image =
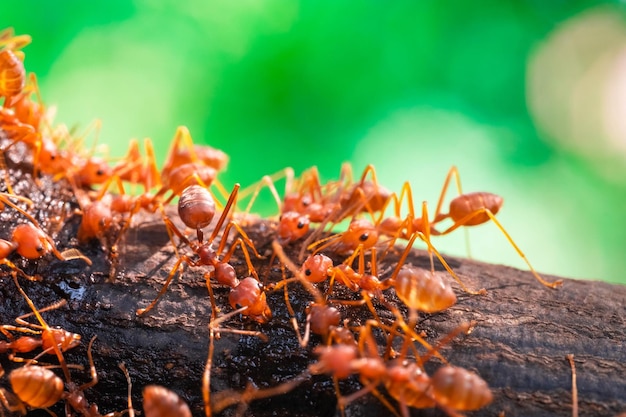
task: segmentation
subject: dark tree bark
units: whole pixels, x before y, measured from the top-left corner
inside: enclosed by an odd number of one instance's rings
[[[160,216],[141,213],[133,222],[120,246],[114,282],[110,282],[110,255],[98,240],[80,246],[74,237],[81,218],[67,184],[44,177],[37,185],[15,160],[9,159],[14,190],[36,202],[32,212],[62,249],[77,247],[94,262],[90,267],[80,260],[60,261],[50,256],[30,262],[13,255],[9,258],[29,274],[42,275],[42,282],[19,281],[39,309],[65,298],[69,305],[43,314],[47,323],[83,335],[82,345],[65,353],[68,363],[87,365],[86,346],[91,336],[98,336],[92,349],[100,381],[85,393],[89,401],[98,404],[102,413],[126,409],[127,384],[118,364],[124,361],[132,377],[134,408],[141,409],[141,389],[148,384],[161,384],[175,391],[188,402],[195,416],[204,416],[201,383],[208,349],[211,308],[202,268],[188,267],[174,281],[154,310],[139,318],[134,311],[147,305],[156,295],[177,259]],[[470,415],[491,416],[504,412],[508,416],[571,415],[571,371],[565,355],[573,354],[577,368],[580,415],[615,415],[626,410],[626,303],[626,286],[566,279],[562,288],[553,290],[541,286],[529,272],[465,259],[445,257],[470,288],[487,288],[486,296],[467,295],[453,282],[459,302],[439,314],[421,314],[417,328],[433,344],[462,323],[477,322],[471,334],[457,337],[440,351],[451,364],[475,370],[487,381],[495,396],[492,404]],[[314,335],[306,348],[299,347],[281,290],[266,293],[274,318],[262,325],[237,315],[221,325],[225,327],[258,331],[268,336],[267,343],[257,337],[224,333],[216,343],[211,379],[213,397],[226,390],[244,390],[250,383],[264,389],[299,376],[317,359],[311,351],[321,340]],[[307,376],[298,387],[284,395],[249,403],[244,415],[332,416],[338,414],[336,396],[331,377],[324,375]],[[278,263],[270,264],[274,224],[267,220],[252,221],[246,229],[264,259],[253,259],[261,280],[269,284],[283,279]],[[2,266],[0,317],[3,324],[14,324],[14,318],[30,311],[9,275],[9,268]],[[391,413],[370,393],[351,403],[346,410],[347,416],[377,416]],[[299,324],[304,327],[306,306],[312,298],[298,283],[289,285],[289,296]],[[343,316],[355,327],[373,316],[365,306],[337,305]],[[8,240],[13,226],[24,220],[8,207],[2,214],[0,237]],[[213,284],[217,304],[223,314],[232,310],[227,301],[229,288]],[[425,251],[415,250],[406,262],[426,269],[431,265]],[[357,375],[340,382],[341,394],[348,394],[362,387]],[[383,279],[392,272],[398,254],[390,254],[378,265]],[[380,303],[374,302],[381,320],[391,324],[394,316]],[[242,277],[247,270],[239,250],[231,262]],[[359,299],[359,294],[337,287],[336,299]],[[10,361],[6,355],[0,355],[0,362],[7,373],[21,364]],[[81,383],[89,380],[89,372],[71,369],[72,378]],[[412,410],[410,415],[445,415],[440,409]],[[284,248],[291,259],[297,260],[298,244]],[[390,303],[402,308],[392,290],[384,292]],[[440,366],[440,360],[432,359],[425,366],[430,373]],[[52,408],[59,416],[65,413],[62,403]],[[223,411],[221,415],[235,415],[236,407]],[[29,415],[48,415],[43,410],[32,410]],[[6,375],[0,383],[10,391]],[[191,255],[190,250],[182,245],[179,251]],[[55,364],[54,355],[42,360]]]

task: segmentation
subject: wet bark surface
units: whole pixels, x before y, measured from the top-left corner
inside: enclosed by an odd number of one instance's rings
[[[111,253],[97,240],[81,245],[74,239],[82,217],[66,183],[42,179],[37,185],[29,174],[17,174],[18,162],[8,159],[14,190],[36,202],[30,210],[62,250],[75,246],[94,262],[90,267],[80,260],[61,261],[49,255],[37,261],[27,261],[14,254],[8,258],[28,274],[41,276],[41,282],[19,281],[38,309],[64,299],[68,305],[42,314],[48,323],[82,335],[82,345],[65,353],[67,363],[87,365],[86,345],[93,336],[97,336],[92,350],[100,382],[84,392],[88,400],[98,405],[102,414],[126,409],[127,383],[117,364],[124,362],[132,378],[134,408],[142,409],[141,391],[147,384],[160,384],[173,390],[189,403],[194,416],[204,415],[201,385],[208,349],[211,308],[204,276],[205,268],[188,266],[175,279],[155,309],[140,318],[135,309],[145,307],[158,293],[177,259],[160,215],[138,214],[120,244],[114,277],[111,281]],[[562,288],[554,290],[541,286],[529,272],[460,258],[445,257],[469,288],[486,288],[487,295],[467,295],[453,282],[459,302],[439,314],[420,314],[417,330],[425,333],[427,342],[434,343],[462,323],[476,321],[472,333],[458,337],[440,349],[443,356],[452,364],[474,370],[486,380],[494,394],[494,403],[469,415],[492,416],[504,412],[506,416],[571,415],[571,371],[565,355],[574,354],[577,371],[580,415],[615,415],[626,410],[626,286],[565,279]],[[301,375],[316,358],[312,350],[321,340],[313,335],[307,347],[300,347],[292,326],[282,290],[266,292],[273,318],[265,325],[237,315],[220,325],[227,328],[257,331],[267,336],[267,342],[258,337],[224,332],[216,342],[211,377],[211,395],[230,390],[242,391],[247,387],[268,388]],[[309,376],[290,393],[223,410],[219,415],[290,416],[337,416],[337,398],[331,377],[325,375]],[[261,280],[268,285],[283,278],[278,262],[270,263],[275,223],[265,220],[251,221],[245,228],[263,258],[252,260]],[[0,317],[2,324],[13,324],[16,317],[31,312],[11,278],[8,267],[2,266],[0,284]],[[378,398],[368,393],[346,407],[347,416],[374,416],[391,414]],[[288,286],[290,303],[302,328],[306,319],[305,309],[313,297],[296,282]],[[365,306],[335,305],[354,327],[373,317]],[[0,238],[9,239],[13,226],[25,220],[8,207],[1,215]],[[229,288],[211,283],[221,315],[233,311],[228,302]],[[398,255],[392,252],[379,262],[378,269],[382,278],[389,277]],[[406,262],[424,268],[431,267],[427,252],[415,249]],[[357,375],[339,382],[341,393],[347,395],[363,387]],[[394,316],[381,302],[373,301],[382,322],[393,323]],[[338,285],[332,298],[357,300],[360,295]],[[239,250],[231,260],[239,276],[246,276],[247,268]],[[90,379],[88,370],[71,369],[72,379],[82,384]],[[6,373],[21,365],[0,354],[0,362]],[[384,293],[389,303],[407,313],[390,288]],[[445,415],[440,409],[411,410],[411,415]],[[285,246],[286,254],[297,263],[299,245]],[[441,360],[433,359],[424,364],[429,374],[441,365]],[[51,408],[58,415],[65,415],[63,403]],[[0,383],[9,392],[11,388],[5,374]],[[57,359],[49,354],[40,360],[53,364]],[[180,245],[179,252],[192,256],[190,249]],[[49,415],[43,410],[32,410],[29,415]],[[167,213],[175,220],[174,209]]]

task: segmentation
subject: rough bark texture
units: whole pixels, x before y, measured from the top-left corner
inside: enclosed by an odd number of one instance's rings
[[[42,275],[42,282],[19,281],[39,309],[65,298],[69,305],[43,314],[48,323],[83,335],[82,345],[66,353],[67,362],[86,365],[86,342],[96,334],[93,352],[100,382],[85,392],[88,399],[98,405],[102,413],[126,409],[127,384],[117,364],[124,362],[132,375],[134,408],[141,409],[141,389],[148,384],[161,384],[175,391],[188,402],[195,417],[203,415],[201,384],[209,341],[208,327],[211,310],[202,268],[189,267],[175,280],[155,309],[145,316],[137,317],[134,310],[146,306],[157,294],[176,259],[160,216],[138,215],[121,245],[115,282],[108,282],[110,262],[99,242],[79,246],[74,237],[81,217],[72,210],[78,206],[67,194],[67,186],[45,180],[37,186],[27,174],[19,176],[12,170],[15,191],[32,198],[38,207],[35,215],[54,237],[60,249],[77,247],[94,262],[91,267],[79,260],[61,262],[49,256],[33,263],[13,255],[9,258],[28,273]],[[579,407],[581,416],[614,415],[626,411],[626,286],[566,279],[562,288],[553,291],[540,285],[529,272],[457,258],[445,257],[470,288],[487,288],[486,296],[466,295],[453,283],[458,296],[457,304],[442,313],[421,316],[416,329],[425,332],[430,343],[440,339],[462,322],[476,321],[476,328],[469,334],[458,337],[440,350],[450,363],[477,371],[487,382],[495,394],[493,404],[469,415],[492,416],[503,412],[508,416],[571,415],[571,371],[565,355],[574,354],[578,376]],[[268,337],[268,343],[256,337],[225,333],[217,340],[212,372],[211,391],[242,390],[251,383],[260,388],[272,386],[301,374],[316,358],[312,351],[320,339],[314,336],[306,348],[300,347],[290,324],[282,290],[266,293],[274,318],[263,326],[237,315],[222,325],[226,327],[260,331]],[[312,376],[288,394],[252,402],[242,413],[257,416],[335,416],[338,412],[332,379],[325,375]],[[253,260],[261,278],[269,283],[283,279],[278,263],[269,264],[274,225],[271,221],[252,222],[246,229],[265,259]],[[2,267],[0,317],[3,324],[14,324],[14,318],[30,311],[11,280],[6,267]],[[371,393],[351,403],[345,411],[347,416],[374,416],[391,414]],[[289,285],[289,297],[301,326],[305,321],[305,308],[312,297],[296,283]],[[373,316],[365,307],[339,305],[342,316],[356,326]],[[14,223],[24,221],[9,208],[2,215],[0,238],[9,238]],[[213,285],[217,303],[224,313],[232,310],[227,301],[229,288]],[[357,375],[339,383],[342,394],[348,394],[362,387]],[[430,264],[427,254],[416,249],[407,262],[427,269]],[[398,255],[390,254],[378,265],[382,277],[389,276]],[[231,262],[241,276],[246,274],[246,266],[238,252]],[[393,322],[393,315],[380,304],[375,305],[382,321]],[[411,410],[411,415],[444,415],[440,409]],[[80,383],[89,380],[88,372],[72,369],[72,377]],[[1,355],[0,362],[7,373],[19,365]],[[358,295],[344,289],[335,298],[358,299]],[[287,246],[287,254],[296,261],[299,246]],[[425,365],[430,373],[441,364],[435,358]],[[392,289],[385,293],[391,303],[398,303]],[[52,408],[59,416],[65,413],[62,403]],[[234,407],[223,411],[221,415],[236,415]],[[43,410],[33,410],[28,415],[49,415]],[[0,383],[10,391],[6,375]],[[181,247],[181,252],[189,254],[189,248]],[[56,362],[50,355],[43,361]],[[59,221],[46,221],[57,215]]]

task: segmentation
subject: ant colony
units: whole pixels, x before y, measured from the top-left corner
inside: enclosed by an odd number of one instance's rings
[[[562,282],[550,282],[539,275],[496,217],[504,199],[488,192],[462,193],[458,169],[450,168],[432,215],[426,202],[416,212],[409,182],[396,193],[379,184],[374,166],[368,166],[356,177],[348,163],[341,167],[338,180],[323,181],[315,166],[297,176],[290,167],[246,187],[223,185],[218,178],[229,162],[228,154],[208,146],[195,144],[185,126],[177,129],[164,164],[159,170],[151,140],[131,141],[126,155],[116,159],[96,155],[82,146],[89,135],[98,135],[98,122],[82,133],[55,124],[41,98],[35,75],[25,73],[23,50],[32,39],[6,28],[0,34],[0,169],[4,185],[0,192],[0,209],[4,218],[0,246],[1,272],[28,310],[16,313],[15,323],[1,325],[0,352],[12,368],[0,393],[2,414],[43,409],[54,415],[64,409],[66,415],[102,416],[89,391],[98,385],[97,351],[103,335],[81,335],[89,339],[83,366],[69,362],[65,357],[81,343],[82,336],[45,321],[43,313],[71,307],[71,300],[62,299],[47,305],[35,305],[28,293],[47,282],[42,272],[47,264],[73,262],[73,268],[88,277],[96,265],[95,257],[100,253],[108,270],[99,285],[117,285],[121,279],[118,268],[124,257],[125,237],[142,226],[139,218],[154,218],[168,234],[167,250],[173,252],[173,262],[164,267],[164,281],[147,299],[138,298],[131,313],[138,326],[161,313],[174,277],[183,284],[192,272],[199,271],[207,287],[201,302],[211,306],[205,321],[206,363],[195,384],[203,404],[191,405],[209,416],[236,409],[236,415],[244,415],[252,402],[270,399],[297,389],[308,381],[327,381],[337,412],[344,416],[350,404],[371,396],[395,416],[409,416],[414,409],[435,408],[450,416],[483,408],[494,400],[487,382],[476,372],[449,362],[444,351],[460,338],[467,337],[477,323],[458,321],[449,333],[434,337],[418,327],[420,315],[437,314],[454,306],[458,295],[481,297],[487,290],[466,284],[436,247],[436,238],[462,228],[492,222],[527,264],[538,285],[556,289]],[[281,321],[287,324],[282,335],[293,339],[293,348],[309,359],[296,374],[271,382],[248,381],[246,388],[232,389],[215,385],[218,339],[245,338],[260,348],[271,341],[271,328]],[[166,389],[164,381],[142,382],[142,409],[146,417],[191,416],[190,408],[173,381]],[[258,195],[269,190],[279,210],[276,216],[268,220],[264,241],[259,241],[248,231],[255,218],[251,213]],[[127,402],[105,416],[134,415],[132,388],[133,366],[120,364],[128,389]],[[414,242],[425,244],[430,260],[430,268],[411,264]],[[60,183],[68,196],[62,204],[46,194]],[[454,180],[459,193],[444,208],[449,186]]]

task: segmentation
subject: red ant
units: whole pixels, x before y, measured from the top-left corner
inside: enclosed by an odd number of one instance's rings
[[[169,203],[174,197],[179,195],[186,188],[191,185],[199,185],[206,188],[214,184],[222,196],[228,196],[227,192],[217,178],[218,171],[224,167],[228,161],[228,156],[216,150],[215,158],[206,155],[211,152],[202,150],[203,148],[195,146],[186,127],[180,126],[177,131],[165,164],[161,172],[162,186],[155,195],[155,199],[161,200],[168,192],[172,193],[163,201],[163,205]]]
[[[92,380],[80,386],[71,381],[69,369],[62,352],[76,346],[80,340],[80,335],[68,332],[62,329],[52,328],[44,321],[41,312],[63,305],[64,301],[53,306],[39,311],[19,284],[17,277],[13,273],[13,279],[18,290],[26,301],[40,324],[42,344],[44,351],[40,354],[54,352],[63,371],[68,389],[67,393],[63,391],[63,383],[59,384],[50,374],[38,370],[45,369],[31,364],[37,357],[28,361],[26,366],[14,370],[9,377],[11,380],[14,391],[23,402],[35,408],[45,408],[55,403],[61,398],[66,399],[66,415],[71,415],[70,408],[86,417],[108,417],[119,416],[121,413],[110,413],[104,416],[99,413],[96,404],[89,404],[84,396],[84,390],[97,384],[98,379],[91,351],[96,335],[91,339],[87,349],[87,353],[90,365],[90,372]],[[53,391],[48,392],[49,400],[57,399],[49,405],[40,406],[44,398],[39,396],[55,387]],[[14,383],[11,376],[17,371],[16,382]],[[20,324],[29,324],[21,319]],[[29,315],[24,315],[20,319],[24,318]]]
[[[10,358],[17,362],[23,362],[24,358],[17,358],[12,354],[19,353],[28,353],[40,347],[44,350],[34,358],[26,360],[29,363],[36,363],[37,359],[45,354],[49,354],[53,353],[55,344],[63,352],[78,346],[82,337],[77,334],[69,332],[61,328],[51,328],[44,325],[37,325],[24,321],[25,318],[34,314],[28,313],[17,318],[16,321],[20,327],[9,325],[0,326],[0,331],[11,341],[7,342],[0,342],[0,353],[11,351]],[[66,300],[62,300],[38,311],[40,313],[59,308],[67,304]],[[16,332],[41,335],[38,339],[30,336],[23,336],[13,340],[12,332]]]
[[[392,194],[378,183],[374,166],[370,164],[366,166],[360,178],[359,182],[353,184],[341,193],[339,204],[345,211],[332,221],[339,221],[351,215],[357,214],[361,212],[373,213],[384,210]],[[342,177],[348,178],[348,183],[352,183],[352,170],[349,164],[342,165]],[[368,174],[371,174],[371,180],[366,180]]]
[[[377,211],[388,197],[388,192],[378,185],[375,172],[372,165],[367,166],[358,183],[352,184],[352,170],[349,164],[343,164],[339,181],[322,184],[317,168],[313,167],[303,173],[300,178],[295,179],[292,168],[286,169],[272,176],[265,176],[256,187],[245,213],[250,211],[251,207],[263,185],[268,186],[277,202],[281,212],[278,228],[278,236],[281,244],[287,244],[301,238],[308,232],[310,223],[322,223],[318,233],[323,229],[326,223],[331,222],[337,223],[352,214],[356,214],[365,209],[371,212]],[[278,175],[286,177],[285,195],[281,205],[274,183]],[[366,176],[371,173],[373,181],[366,181]],[[318,234],[314,233],[307,242]]]
[[[265,300],[265,294],[261,289],[255,270],[252,265],[246,244],[250,247],[257,257],[261,257],[250,239],[237,223],[229,221],[223,232],[218,250],[213,249],[212,244],[228,216],[230,210],[235,202],[239,188],[237,183],[231,193],[225,208],[217,222],[213,232],[206,242],[202,242],[203,234],[201,229],[210,223],[215,213],[215,203],[211,204],[213,197],[207,190],[202,187],[195,185],[187,187],[183,192],[179,201],[179,213],[182,213],[181,218],[189,227],[197,230],[198,242],[190,242],[168,217],[164,215],[164,219],[170,237],[174,234],[189,247],[198,257],[197,261],[185,255],[180,255],[157,296],[148,307],[136,310],[138,315],[144,314],[155,306],[157,301],[166,291],[171,281],[183,262],[192,266],[210,266],[214,269],[205,274],[208,289],[211,296],[214,316],[217,314],[211,286],[208,281],[213,274],[219,283],[231,287],[229,299],[232,306],[246,306],[250,309],[244,313],[260,323],[266,323],[271,317],[271,312]],[[242,247],[248,268],[248,273],[254,276],[238,281],[234,269],[228,262],[238,245]],[[226,245],[229,233],[233,226],[241,236],[232,244],[230,249],[222,259],[219,259]]]
[[[219,171],[225,170],[230,157],[222,151],[205,145],[198,145],[194,144],[188,128],[184,126],[178,127],[171,145],[161,172],[163,176],[168,177],[175,168],[190,163],[200,163]]]
[[[64,260],[81,259],[89,265],[92,264],[91,260],[83,255],[79,250],[74,248],[59,252],[56,247],[51,237],[46,234],[42,229],[30,223],[22,223],[15,227],[12,234],[11,240],[7,246],[12,251],[14,250],[23,257],[29,259],[38,259],[46,255],[51,252],[60,260]]]
[[[36,131],[40,131],[42,124],[48,120],[47,110],[43,103],[38,85],[37,78],[34,73],[29,73],[29,82],[22,91],[21,95],[13,101],[15,101],[13,108],[15,117],[22,123],[32,126]],[[30,96],[34,93],[37,99],[36,101],[31,100]],[[47,124],[45,126],[50,128]]]
[[[364,219],[353,219],[346,231],[317,241],[307,247],[310,250],[314,250],[314,254],[318,253],[327,248],[332,247],[343,252],[347,252],[352,251],[354,257],[357,252],[366,250],[374,247],[378,240],[379,234],[379,227]],[[450,274],[459,284],[463,290],[471,294],[484,294],[485,290],[474,291],[469,289],[465,285],[447,263],[430,241],[430,237],[426,204],[424,201],[423,208],[425,228],[426,232],[418,231],[412,231],[404,252],[398,264],[402,265],[409,253],[417,237],[427,244],[429,253],[434,253],[445,268]],[[434,264],[431,256],[431,271],[434,275]],[[401,233],[404,227],[403,224],[396,233]],[[399,271],[399,266],[393,274],[397,275]]]
[[[13,272],[12,276],[16,287],[31,309],[32,313],[21,316],[15,321],[22,326],[28,326],[28,328],[18,328],[3,326],[5,329],[22,331],[28,333],[40,332],[43,351],[35,358],[27,362],[31,363],[40,356],[46,353],[54,353],[57,357],[64,371],[66,377],[69,381],[69,374],[62,352],[66,351],[78,345],[81,338],[79,334],[72,333],[60,328],[51,328],[45,321],[40,313],[46,311],[65,305],[65,300],[54,304],[42,310],[38,310],[32,301],[21,287],[17,279],[17,275]],[[22,320],[31,315],[35,315],[40,325],[34,325]],[[29,329],[34,329],[34,332]]]
[[[152,141],[148,138],[144,138],[144,147],[146,156],[142,157],[139,148],[139,142],[135,139],[131,140],[127,154],[113,169],[113,173],[122,181],[126,181],[132,184],[138,184],[143,185],[146,193],[154,187],[158,188],[162,186],[161,179],[161,175],[156,164],[156,158]]]
[[[492,394],[484,381],[477,375],[463,369],[446,365],[438,370],[431,379],[419,364],[400,359],[388,362],[379,355],[377,346],[371,334],[371,320],[367,326],[361,326],[358,345],[339,344],[314,349],[319,356],[318,362],[308,367],[312,374],[331,373],[334,379],[340,409],[343,416],[345,405],[366,394],[372,392],[396,417],[398,413],[378,391],[376,387],[383,383],[391,396],[399,402],[404,417],[409,415],[408,407],[421,408],[439,407],[452,416],[457,416],[456,410],[476,410],[492,401]],[[362,389],[346,397],[342,397],[338,389],[337,380],[346,378],[358,372],[364,385]],[[423,362],[429,356],[459,333],[466,332],[472,325],[460,325],[435,346],[425,356],[416,358]],[[381,326],[376,321],[373,326]]]
[[[4,193],[0,193],[0,209],[4,209],[5,204],[11,207],[28,219],[32,223],[23,223],[16,226],[13,230],[11,240],[0,239],[0,264],[6,265],[14,271],[16,271],[29,280],[38,280],[40,279],[28,275],[6,258],[15,251],[24,258],[31,259],[38,259],[51,252],[60,260],[64,260],[81,259],[91,266],[91,261],[86,257],[77,249],[69,249],[62,252],[58,251],[51,237],[46,234],[38,225],[38,223],[34,217],[9,200],[9,197],[25,202],[31,206],[33,202],[26,198]]]
[[[542,284],[550,288],[556,288],[562,285],[562,280],[551,282],[544,280],[534,269],[524,254],[498,220],[494,217],[500,209],[503,203],[502,197],[488,192],[478,192],[463,194],[461,190],[460,176],[456,167],[452,166],[446,177],[439,199],[432,224],[433,226],[448,218],[452,220],[454,224],[441,232],[435,231],[431,234],[440,235],[444,235],[450,233],[458,228],[462,226],[470,226],[482,224],[491,220],[504,235],[517,252],[520,257],[525,261],[534,277]],[[444,198],[446,194],[452,176],[455,177],[459,195],[450,202],[448,213],[441,213]]]

